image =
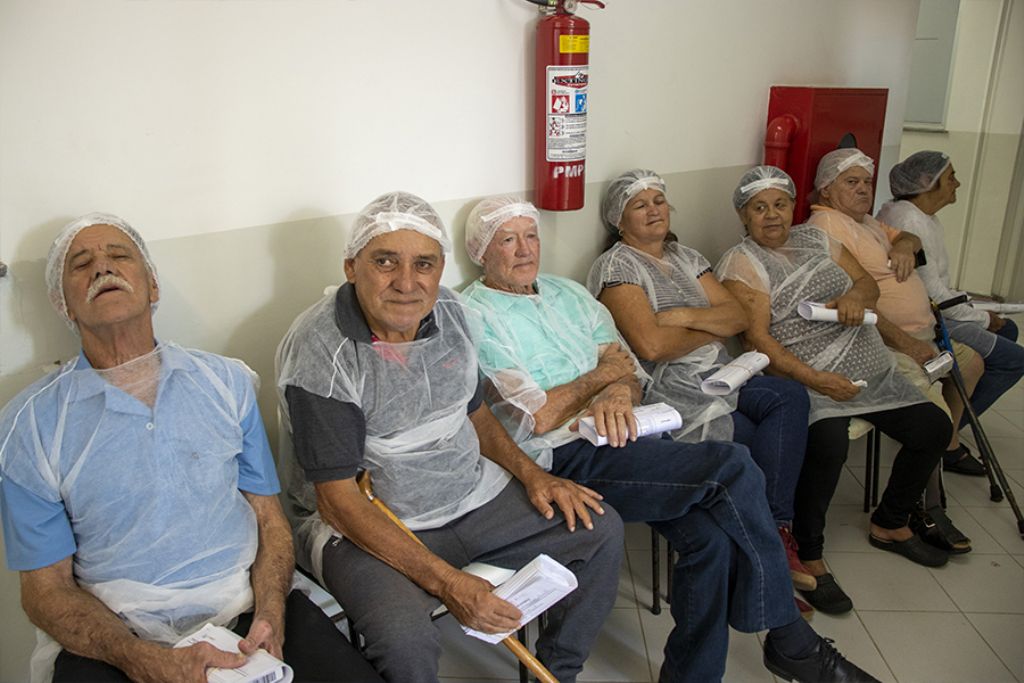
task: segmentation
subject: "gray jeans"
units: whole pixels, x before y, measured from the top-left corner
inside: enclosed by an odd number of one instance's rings
[[[588,531],[580,525],[570,534],[560,513],[551,520],[544,519],[530,502],[520,482],[512,481],[498,496],[485,505],[440,528],[417,532],[417,536],[431,551],[457,568],[478,561],[516,570],[543,552],[568,567],[577,576],[579,587],[548,612],[548,626],[537,641],[537,656],[561,682],[574,682],[615,599],[623,550],[622,523],[617,513],[606,504],[604,516],[594,516],[594,530]],[[390,566],[369,555],[348,540],[334,539],[323,550],[323,575],[328,588],[345,609],[356,631],[366,638],[366,656],[386,681],[397,683],[437,682],[441,634],[429,616],[440,602]]]

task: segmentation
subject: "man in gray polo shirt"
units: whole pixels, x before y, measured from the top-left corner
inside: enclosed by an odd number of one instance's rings
[[[615,598],[622,551],[622,521],[593,491],[544,472],[519,450],[482,401],[474,343],[475,316],[440,281],[449,242],[439,215],[424,200],[399,191],[376,198],[357,218],[345,256],[346,283],[299,316],[278,349],[278,386],[296,446],[288,495],[298,541],[298,554],[335,595],[367,642],[366,656],[387,681],[436,681],[441,638],[429,615],[442,602],[462,624],[492,634],[517,628],[520,614],[515,607],[491,594],[491,584],[458,569],[475,560],[516,570],[542,552],[572,569],[580,587],[549,611],[549,625],[537,641],[538,656],[560,681],[574,681]],[[376,493],[424,543],[423,547],[407,536],[358,492],[354,477],[363,468],[371,473]]]

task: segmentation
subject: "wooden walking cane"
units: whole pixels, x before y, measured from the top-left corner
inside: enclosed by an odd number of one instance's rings
[[[510,635],[501,641],[532,674],[537,677],[539,683],[559,683],[556,679],[536,657],[514,635]],[[364,470],[357,476],[357,485],[360,491],[364,495],[395,524],[419,544],[424,545],[407,526],[387,507],[385,503],[374,495],[369,473]]]

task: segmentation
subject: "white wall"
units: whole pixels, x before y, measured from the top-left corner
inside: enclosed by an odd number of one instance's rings
[[[0,259],[11,265],[11,276],[0,281],[0,403],[38,375],[39,368],[73,352],[76,343],[49,312],[40,279],[47,245],[62,223],[94,208],[119,213],[134,223],[149,240],[165,283],[157,332],[185,343],[244,357],[264,375],[263,413],[272,418],[272,354],[283,329],[324,283],[340,277],[340,248],[354,212],[379,192],[402,187],[435,201],[461,240],[461,225],[473,197],[529,187],[533,9],[521,0],[395,0],[1,0],[0,5]],[[607,10],[583,12],[593,25],[587,207],[580,213],[545,216],[545,269],[580,277],[597,251],[602,232],[595,213],[603,182],[632,165],[650,166],[669,177],[675,229],[713,258],[740,235],[728,198],[743,168],[759,161],[769,88],[772,84],[889,87],[882,178],[897,154],[918,2],[815,0],[686,0],[611,0]],[[16,576],[0,572],[0,608],[12,618],[0,628],[0,681],[22,680],[29,635],[17,606]],[[463,284],[475,273],[463,255],[456,254],[445,276],[446,284]]]
[[[946,243],[950,256],[950,274],[955,286],[982,294],[990,294],[997,290],[996,283],[1005,279],[997,266],[1014,269],[1014,258],[1000,258],[1000,250],[1013,242],[1003,231],[1020,228],[1007,224],[1006,213],[1024,120],[1024,81],[1019,70],[1024,61],[1024,6],[1011,0],[960,0],[951,77],[946,129],[939,131],[908,130],[902,139],[901,159],[925,148],[949,153],[962,184],[957,203],[944,209],[939,215],[946,229]]]

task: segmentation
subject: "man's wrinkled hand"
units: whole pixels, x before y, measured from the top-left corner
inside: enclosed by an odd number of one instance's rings
[[[613,447],[622,447],[630,440],[635,441],[638,436],[639,426],[633,413],[632,394],[631,388],[624,384],[612,384],[600,392],[593,400],[587,414],[593,416],[597,433],[607,438],[608,444]]]
[[[558,507],[565,518],[569,531],[575,531],[577,520],[587,529],[594,529],[590,511],[602,516],[605,512],[600,504],[602,496],[595,491],[566,479],[554,476],[539,469],[536,474],[523,483],[529,498],[537,510],[547,519],[552,519],[554,515],[553,505]]]
[[[206,642],[202,642],[187,647],[179,648],[160,648],[154,655],[139,663],[139,672],[133,672],[132,679],[144,683],[207,683],[207,669],[212,667],[232,669],[242,666],[248,658],[243,654],[225,652]]]
[[[493,634],[515,630],[519,627],[522,614],[515,606],[491,593],[494,587],[488,581],[462,571],[455,570],[445,583],[440,596],[442,602],[461,624],[481,632]]]
[[[283,659],[283,624],[279,623],[275,626],[269,619],[259,617],[254,619],[250,628],[245,638],[239,642],[239,648],[245,655],[251,655],[261,648],[279,659]]]

